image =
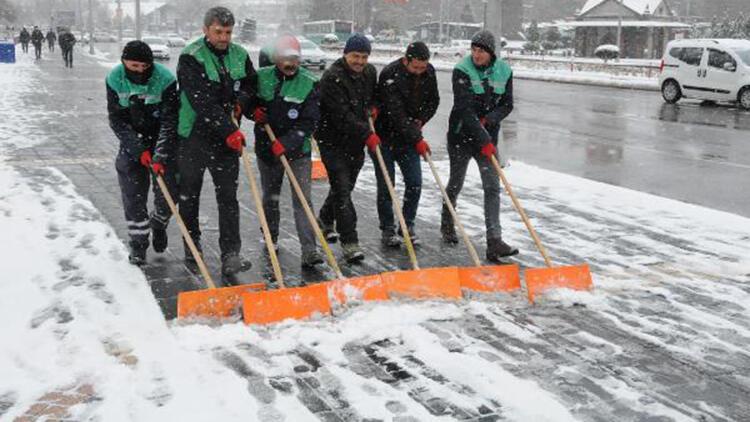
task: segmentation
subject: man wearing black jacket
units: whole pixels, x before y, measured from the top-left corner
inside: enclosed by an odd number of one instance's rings
[[[54,31],[50,28],[46,35],[46,39],[48,43],[48,50],[51,52],[55,51],[54,50],[55,43],[57,40],[57,36]]]
[[[24,53],[28,53],[28,45],[31,39],[30,34],[27,29],[23,27],[19,35],[19,42],[20,42],[22,46],[22,50]]]
[[[450,163],[450,176],[447,188],[448,195],[454,206],[464,182],[469,162],[473,158],[479,167],[484,193],[484,206],[487,242],[487,260],[496,262],[505,257],[517,254],[518,250],[510,246],[502,240],[499,215],[500,211],[500,195],[501,189],[498,177],[491,162],[491,157],[497,157],[496,145],[502,120],[506,118],[513,109],[513,98],[512,71],[509,65],[495,55],[495,39],[491,32],[483,30],[472,37],[471,49],[472,53],[460,61],[454,69],[452,79],[453,83],[454,103],[449,119],[448,148]],[[453,220],[447,208],[443,206],[441,229],[443,240],[448,243],[458,243]]]
[[[180,137],[180,213],[196,245],[200,248],[199,206],[204,173],[208,170],[213,180],[219,214],[219,244],[221,252],[222,272],[227,283],[236,283],[235,274],[250,268],[250,262],[240,257],[241,244],[237,195],[240,155],[246,141],[238,122],[243,113],[249,118],[254,115],[257,75],[246,50],[239,45],[231,42],[233,28],[235,23],[233,14],[225,7],[213,7],[205,13],[203,30],[205,36],[185,47],[179,59],[177,74],[181,92],[181,101],[178,132]],[[195,261],[186,246],[186,263],[195,269]]]
[[[356,228],[357,218],[355,208],[351,200],[351,194],[364,161],[364,145],[373,150],[380,142],[379,136],[371,131],[368,120],[374,106],[377,76],[376,70],[373,65],[367,63],[371,48],[369,40],[363,34],[354,34],[347,42],[344,49],[344,56],[333,63],[323,76],[320,84],[321,106],[321,119],[315,136],[319,143],[323,162],[327,169],[330,186],[328,195],[319,213],[319,218],[328,240],[333,242],[340,237],[345,259],[349,262],[358,262],[365,258],[360,248]]]
[[[44,35],[38,26],[34,26],[34,28],[31,34],[31,41],[34,47],[35,51],[35,59],[41,59],[42,55],[42,45],[45,38]]]
[[[171,213],[162,193],[154,182],[154,210],[149,218],[147,206],[148,192],[153,172],[164,177],[172,195],[176,195],[176,170],[175,161],[177,114],[179,105],[176,78],[165,66],[153,63],[153,54],[148,45],[140,41],[131,41],[124,48],[120,65],[115,66],[106,79],[109,122],[121,144],[116,160],[116,167],[130,240],[130,262],[135,265],[143,265],[146,261],[146,252],[149,242],[149,232],[153,233],[153,249],[160,254],[167,248],[167,236],[166,229]]]
[[[403,208],[404,216],[413,243],[418,245],[419,241],[414,230],[414,226],[421,193],[422,177],[420,157],[429,152],[429,146],[422,134],[422,128],[435,114],[439,105],[439,95],[435,70],[429,62],[430,54],[428,47],[423,42],[416,42],[408,45],[405,56],[387,65],[380,73],[378,87],[379,117],[376,123],[376,129],[383,142],[381,150],[390,178],[395,182],[395,163],[399,164],[405,185]],[[375,168],[377,183],[377,206],[383,245],[390,247],[398,247],[401,243],[394,222],[392,202],[375,154],[371,153]]]
[[[64,29],[58,38],[58,42],[61,48],[62,54],[64,61],[66,67],[73,68],[73,49],[76,42],[76,39],[73,33],[68,29]]]

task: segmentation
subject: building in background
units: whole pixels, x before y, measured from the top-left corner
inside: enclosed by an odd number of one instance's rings
[[[486,29],[490,30],[497,36],[501,35],[509,40],[518,40],[522,39],[524,12],[523,0],[487,0],[486,6],[487,10]],[[476,22],[484,22],[484,1],[480,2],[474,2],[474,15],[477,17]]]
[[[689,25],[679,22],[668,0],[588,0],[580,11],[575,21],[566,24],[575,29],[575,55],[582,57],[593,57],[595,49],[599,46],[607,44],[618,45],[620,49],[620,57],[653,59],[660,58],[668,41],[686,36],[690,29]]]

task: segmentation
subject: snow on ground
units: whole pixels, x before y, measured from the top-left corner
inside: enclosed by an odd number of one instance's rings
[[[659,377],[636,366],[609,370],[607,358],[637,359],[640,352],[662,348],[677,357],[728,372],[749,361],[750,323],[749,255],[750,221],[741,217],[515,163],[507,171],[556,262],[564,263],[590,262],[594,270],[595,288],[592,292],[551,291],[537,306],[529,306],[520,292],[495,298],[453,303],[394,303],[362,305],[329,317],[262,328],[234,323],[207,325],[179,322],[165,323],[141,271],[127,264],[127,250],[98,212],[61,173],[52,168],[34,169],[13,166],[12,151],[41,141],[50,134],[31,132],[29,122],[47,111],[23,102],[24,93],[45,88],[37,83],[38,69],[24,57],[16,66],[0,66],[0,114],[9,117],[0,122],[0,193],[0,231],[13,242],[0,243],[5,278],[0,283],[0,313],[4,338],[0,350],[0,419],[65,413],[74,420],[284,420],[291,421],[318,420],[331,408],[353,419],[417,420],[450,419],[466,409],[479,409],[515,421],[589,420],[615,410],[671,420],[693,420],[696,414],[687,397],[674,399]],[[505,199],[502,219],[509,242],[523,246],[523,264],[541,265],[519,221]],[[461,201],[459,208],[474,239],[482,239],[482,204]],[[439,211],[439,192],[425,188],[419,218],[433,220]],[[569,393],[565,387],[592,377],[602,400],[590,402],[584,392]],[[462,198],[480,197],[479,175],[473,166]],[[606,324],[640,341],[636,344],[595,331]],[[702,413],[718,419],[730,417],[716,403],[704,402]],[[375,193],[374,179],[362,176],[357,190]],[[369,373],[372,362],[382,364],[384,376]],[[442,175],[447,175],[447,161],[436,162]],[[548,344],[554,352],[537,353]],[[425,166],[425,183],[432,177]],[[449,402],[451,413],[440,410]]]

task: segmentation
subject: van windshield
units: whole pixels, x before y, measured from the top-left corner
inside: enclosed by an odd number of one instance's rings
[[[750,48],[734,48],[733,50],[741,59],[746,65],[750,66]]]

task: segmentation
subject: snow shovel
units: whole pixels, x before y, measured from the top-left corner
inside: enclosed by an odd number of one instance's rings
[[[500,179],[512,200],[514,206],[518,212],[544,260],[547,268],[528,269],[524,272],[529,302],[533,303],[535,295],[545,290],[553,288],[565,288],[579,290],[589,290],[592,286],[592,279],[588,264],[554,267],[547,253],[530,221],[513,191],[496,157],[492,156],[491,161]]]
[[[457,267],[420,269],[409,231],[404,218],[400,202],[386,167],[379,144],[375,149],[378,163],[393,204],[393,208],[398,218],[406,247],[412,266],[412,271],[399,271],[384,273],[381,276],[387,287],[389,294],[400,297],[405,297],[417,299],[442,298],[447,299],[460,299],[462,295]],[[370,130],[375,133],[372,117],[369,117]]]
[[[258,209],[258,215],[261,217],[266,244],[269,248],[269,252],[281,289],[256,292],[249,292],[242,297],[243,309],[243,319],[246,324],[266,324],[282,321],[286,319],[305,319],[317,314],[331,314],[331,306],[328,296],[327,285],[321,284],[287,289],[281,280],[281,272],[263,209],[262,202],[250,164],[249,158],[243,153],[243,159],[248,177]],[[309,217],[313,214],[308,205],[286,158],[282,155],[280,159],[292,185]],[[277,140],[269,125],[265,123],[264,128],[272,141]],[[328,259],[337,275],[341,274],[335,260]],[[326,243],[323,247],[328,255],[332,257],[330,249]],[[322,238],[322,233],[319,229],[315,232]]]
[[[388,298],[384,285],[379,276],[369,276],[351,279],[345,279],[330,247],[323,234],[286,157],[282,154],[279,159],[314,231],[326,255],[329,264],[338,279],[330,283],[322,283],[300,289],[288,289],[284,292],[274,291],[259,293],[251,293],[244,296],[245,323],[265,324],[279,321],[289,318],[307,318],[316,313],[330,313],[329,290],[331,294],[339,303],[344,304],[351,295],[353,290],[357,291],[363,300],[387,300]],[[264,128],[272,142],[278,140],[269,124],[265,124]],[[291,294],[289,290],[297,290]],[[326,289],[321,288],[322,284]]]
[[[324,180],[328,177],[326,168],[321,159],[320,151],[317,144],[316,140],[311,136],[310,140],[312,149],[315,157],[312,161],[312,180]]]
[[[177,222],[183,238],[197,263],[199,270],[207,285],[208,289],[178,293],[177,309],[179,318],[191,316],[205,316],[228,317],[232,315],[235,310],[238,299],[243,292],[259,290],[265,287],[261,284],[253,284],[223,288],[217,288],[207,268],[203,259],[191,237],[172,197],[161,175],[156,174],[156,179],[168,205]]]
[[[444,202],[450,213],[454,223],[460,234],[472,260],[474,267],[460,267],[458,271],[462,288],[480,292],[489,292],[512,291],[521,288],[518,265],[483,266],[477,253],[464,228],[448,195],[431,157],[432,153],[428,152],[423,156],[429,165],[435,180],[441,192]]]

